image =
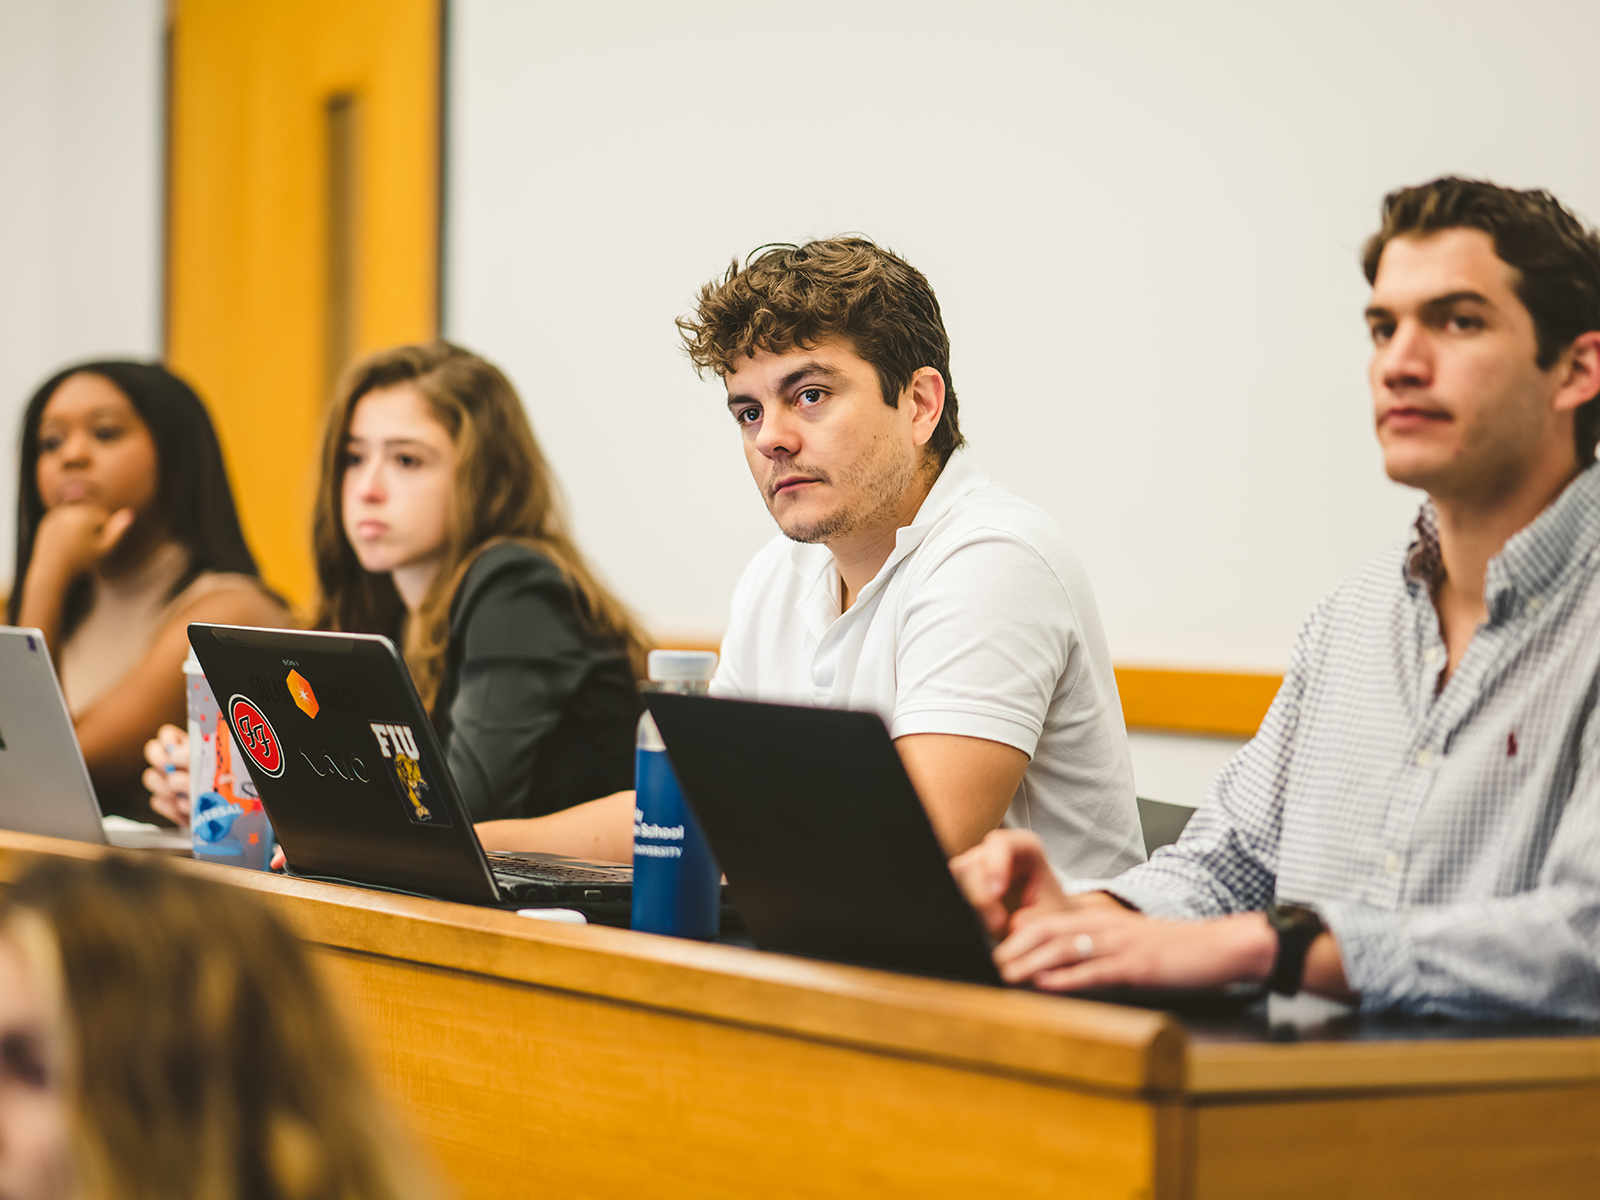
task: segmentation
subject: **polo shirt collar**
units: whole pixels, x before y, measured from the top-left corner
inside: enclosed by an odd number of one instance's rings
[[[867,600],[885,585],[900,562],[914,552],[938,524],[962,498],[990,482],[965,449],[958,449],[947,462],[910,524],[896,530],[895,547],[873,579],[861,591],[856,604]]]
[[[850,611],[855,612],[885,585],[900,562],[910,555],[961,499],[991,482],[966,448],[958,448],[947,461],[911,523],[897,530],[895,547],[876,575],[861,591]],[[820,638],[839,616],[838,579],[831,552],[822,545],[796,543],[790,547],[791,564],[801,579],[811,581],[796,605],[812,632]]]

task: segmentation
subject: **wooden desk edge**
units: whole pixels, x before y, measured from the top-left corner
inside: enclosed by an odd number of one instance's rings
[[[319,883],[179,859],[178,868],[263,893],[307,940],[331,949],[413,962],[863,1048],[1119,1092],[1171,1094],[1183,1088],[1185,1034],[1175,1020],[1161,1013],[944,981],[612,929],[541,923],[497,910]],[[0,831],[0,881],[14,881],[31,855],[87,858],[106,853],[140,853]]]
[[[1290,1044],[1188,1044],[1187,1092],[1199,1099],[1267,1093],[1480,1087],[1600,1081],[1600,1037],[1510,1037],[1414,1041],[1392,1040],[1363,1042],[1343,1041]]]

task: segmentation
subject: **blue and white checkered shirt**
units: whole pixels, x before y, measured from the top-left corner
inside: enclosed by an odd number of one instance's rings
[[[1475,1017],[1516,1014],[1600,1019],[1600,644],[1600,464],[1589,468],[1487,565],[1487,618],[1441,692],[1436,685],[1447,658],[1428,584],[1440,570],[1436,515],[1424,504],[1410,546],[1394,548],[1351,576],[1317,608],[1300,633],[1284,683],[1258,733],[1221,771],[1180,841],[1102,886],[1155,917],[1200,918],[1261,909],[1272,899],[1315,906],[1337,939],[1349,985],[1361,993],[1363,1009]]]

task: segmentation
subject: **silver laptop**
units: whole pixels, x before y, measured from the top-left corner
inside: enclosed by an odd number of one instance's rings
[[[129,822],[130,829],[107,832],[45,641],[39,630],[0,626],[0,829],[100,844],[169,848],[187,840],[182,834]]]

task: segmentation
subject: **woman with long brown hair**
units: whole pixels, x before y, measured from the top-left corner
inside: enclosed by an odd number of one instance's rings
[[[21,1200],[247,1200],[424,1200],[432,1194],[384,1113],[337,1014],[327,1000],[304,951],[264,902],[248,892],[192,876],[160,861],[110,856],[96,862],[51,862],[24,875],[0,906],[0,1195]]]
[[[514,389],[501,371],[475,354],[443,341],[384,350],[354,365],[344,378],[327,422],[313,533],[320,592],[314,628],[385,635],[398,643],[447,751],[448,765],[475,822],[545,815],[632,787],[635,726],[641,708],[634,680],[643,675],[647,641],[623,605],[598,581],[566,531],[554,480]],[[185,738],[175,727],[148,744],[146,782],[160,810],[182,820],[186,774],[164,770],[181,764]]]
[[[320,596],[316,628],[386,634],[398,642],[447,750],[449,766],[475,821],[546,814],[631,786],[634,729],[640,708],[634,680],[640,674],[646,641],[623,606],[599,582],[564,529],[553,479],[512,385],[494,365],[454,344],[438,342],[384,350],[351,368],[328,420],[314,533]]]

